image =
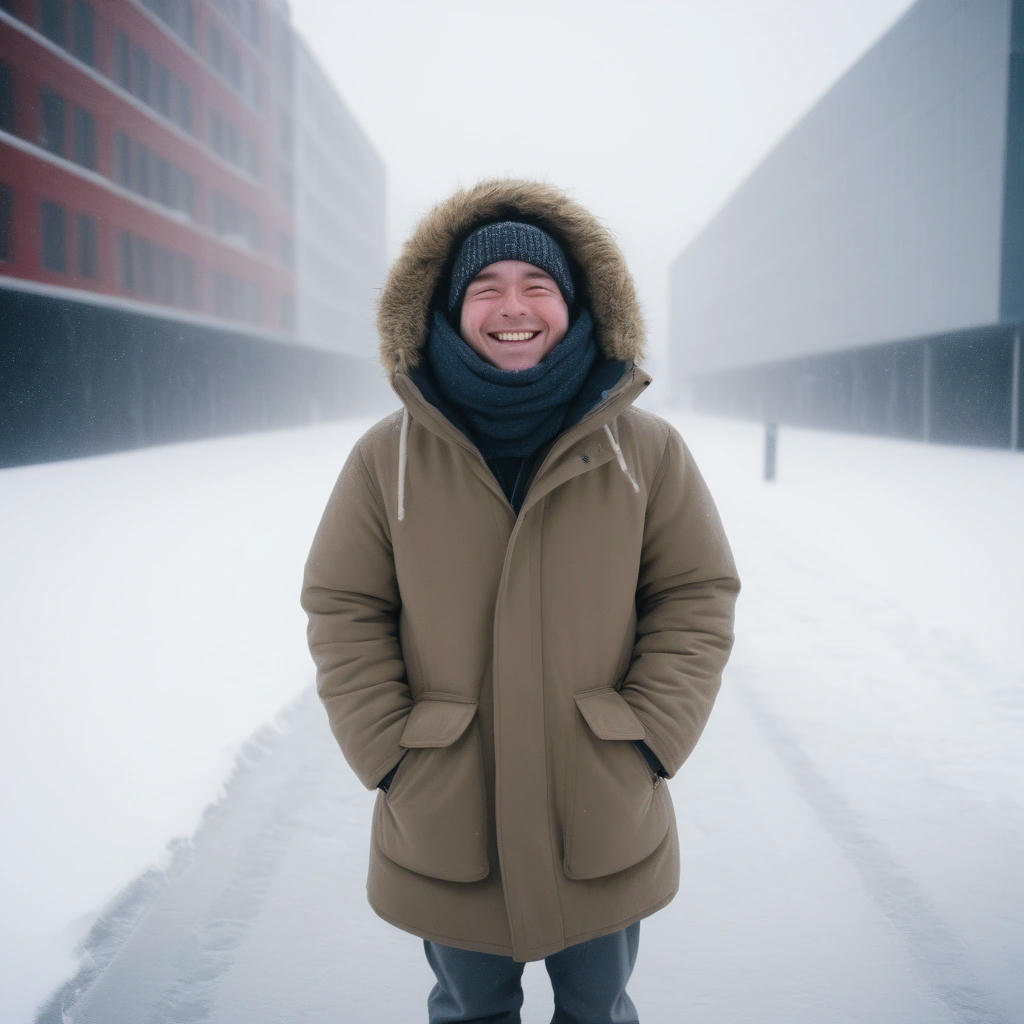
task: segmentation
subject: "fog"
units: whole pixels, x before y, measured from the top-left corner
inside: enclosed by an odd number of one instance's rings
[[[989,341],[983,331],[966,346],[919,344],[897,374],[871,349],[845,367],[798,364],[795,378],[716,380],[684,392],[669,311],[669,269],[790,128],[911,5],[906,0],[644,3],[290,2],[291,19],[355,124],[351,138],[326,140],[358,162],[359,182],[327,173],[304,217],[323,232],[308,249],[281,233],[282,211],[247,182],[223,195],[268,218],[262,235],[243,214],[220,230],[174,191],[173,203],[117,178],[112,127],[92,164],[75,148],[69,91],[66,152],[38,126],[35,75],[58,27],[13,31],[17,18],[44,19],[28,3],[0,10],[0,63],[13,68],[14,102],[0,129],[4,165],[44,155],[38,180],[0,178],[0,328],[6,364],[0,480],[0,670],[5,692],[0,803],[8,848],[2,880],[0,1019],[14,1022],[395,1021],[421,1018],[430,981],[419,942],[372,916],[363,890],[372,797],[357,784],[334,745],[316,698],[298,595],[303,562],[326,497],[353,442],[381,410],[398,406],[374,364],[373,303],[385,271],[421,215],[455,189],[493,175],[537,178],[564,188],[613,230],[634,273],[649,333],[650,407],[668,416],[691,445],[719,504],[744,582],[734,655],[710,726],[687,770],[671,783],[685,855],[679,898],[644,924],[633,994],[645,1021],[1001,1023],[1024,1018],[1019,962],[1024,953],[1021,635],[1024,467],[1002,410],[1020,397],[1005,386],[1004,362],[1020,377],[1020,334],[998,338],[998,363],[971,361]],[[97,224],[111,280],[89,279],[89,232],[38,209],[36,186],[61,199],[57,171],[132,202],[139,221]],[[171,257],[189,223],[230,257],[204,293]],[[359,249],[312,257],[351,193]],[[526,1021],[550,1018],[550,991],[538,965],[527,970]],[[170,240],[118,264],[124,236],[145,233],[156,217]],[[763,415],[779,420],[777,480],[762,480]],[[118,57],[112,30],[97,16],[95,62],[105,76]],[[157,2],[121,7],[157,40]],[[272,126],[293,144],[321,122],[307,109],[305,125]],[[118,320],[97,346],[88,323],[106,310]],[[144,105],[131,72],[117,96],[138,113]],[[57,238],[70,254],[62,271],[47,250]],[[30,221],[18,221],[19,189],[32,198]],[[172,154],[197,147],[178,127]]]
[[[295,0],[291,6],[295,23],[383,155],[389,178],[388,241],[395,253],[420,215],[454,189],[494,175],[538,178],[567,189],[615,232],[633,270],[650,332],[652,355],[657,360],[667,345],[668,267],[771,147],[835,80],[911,5],[905,0],[871,0],[853,5],[831,0],[806,4],[783,0],[614,3],[582,0],[483,5],[464,0],[437,5],[411,2],[335,3],[325,0]]]

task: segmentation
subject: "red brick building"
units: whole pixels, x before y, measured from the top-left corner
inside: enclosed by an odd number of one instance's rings
[[[0,356],[8,384],[0,383],[0,465],[281,423],[345,411],[345,380],[366,375],[360,361],[308,347],[296,335],[293,93],[294,38],[284,0],[0,0]],[[383,169],[364,160],[365,173],[383,177]],[[378,230],[383,251],[383,185]]]

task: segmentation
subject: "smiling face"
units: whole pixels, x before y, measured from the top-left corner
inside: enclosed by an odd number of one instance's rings
[[[464,340],[487,362],[505,371],[524,370],[537,365],[563,338],[568,328],[568,308],[557,284],[546,272],[528,262],[505,260],[487,266],[468,284],[460,313],[460,332]]]

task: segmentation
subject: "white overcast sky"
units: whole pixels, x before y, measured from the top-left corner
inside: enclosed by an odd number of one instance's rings
[[[669,264],[777,140],[911,4],[909,0],[666,0],[612,3],[605,0],[523,0],[501,3],[469,0],[289,0],[294,22],[383,158],[388,176],[388,242],[392,258],[424,211],[459,187],[486,177],[510,175],[546,180],[567,190],[613,229],[631,264],[648,324],[652,358],[666,342]]]

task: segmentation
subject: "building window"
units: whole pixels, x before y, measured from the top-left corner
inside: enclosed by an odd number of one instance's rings
[[[251,248],[256,252],[260,249],[262,238],[260,218],[253,210],[242,207],[243,223],[243,232]]]
[[[128,38],[124,31],[119,29],[115,37],[114,58],[115,81],[126,90],[131,91],[131,66],[130,47]]]
[[[176,78],[172,78],[172,93],[174,100],[171,117],[185,132],[191,132],[192,126],[192,119],[191,96],[189,88],[184,82]]]
[[[181,211],[194,219],[194,201],[195,183],[193,177],[173,163],[119,131],[114,137],[114,177],[118,184],[146,198],[154,200],[169,209]]]
[[[177,35],[194,48],[194,28],[192,6],[192,0],[143,0],[144,5],[171,29]]]
[[[282,294],[280,297],[279,314],[279,326],[283,329],[289,331],[294,330],[295,320],[295,303],[294,296],[290,294]]]
[[[214,312],[218,315],[224,317],[232,316],[234,309],[234,279],[220,271],[215,271],[213,277],[213,300]]]
[[[79,214],[77,218],[76,232],[77,244],[77,270],[80,277],[94,279],[97,275],[97,235],[96,222],[94,218],[85,214]]]
[[[9,185],[0,183],[0,261],[11,261],[13,257],[13,203],[12,190]]]
[[[164,116],[170,118],[171,114],[171,75],[167,68],[155,59],[152,63],[153,71],[153,107]]]
[[[74,161],[89,169],[96,170],[96,139],[95,120],[92,114],[84,109],[76,106],[73,115],[73,146],[72,153]]]
[[[259,178],[260,167],[259,150],[255,141],[247,136],[243,136],[242,142],[243,146],[243,156],[242,165],[250,174],[254,178]]]
[[[177,299],[177,285],[174,254],[169,250],[163,247],[156,247],[156,297],[158,301],[167,304],[174,304]]]
[[[292,205],[294,196],[293,183],[293,178],[291,172],[284,163],[278,165],[277,170],[276,188],[278,197],[282,203],[288,206]]]
[[[215,233],[219,235],[223,235],[227,233],[225,228],[226,218],[225,199],[219,191],[214,190],[212,195],[211,212],[211,225]]]
[[[223,155],[224,150],[223,131],[223,120],[219,111],[215,109],[211,112],[210,119],[210,126],[211,144],[214,151],[219,155]]]
[[[174,208],[173,183],[174,176],[173,174],[174,166],[158,155],[154,155],[155,171],[155,197],[158,202],[167,207]]]
[[[258,285],[254,282],[244,280],[243,284],[244,308],[244,314],[252,323],[259,323],[262,317],[262,294]]]
[[[190,131],[192,118],[191,97],[188,86],[159,61],[151,57],[146,50],[138,46],[130,48],[127,38],[123,33],[119,33],[115,45],[115,74],[119,83],[144,103],[165,117],[175,122],[186,131]],[[129,55],[130,51],[135,55],[133,60]]]
[[[73,6],[72,27],[73,53],[86,64],[94,65],[94,34],[92,5],[86,0],[74,0]]]
[[[41,220],[42,264],[45,269],[61,272],[67,271],[65,210],[57,203],[43,200],[41,204]]]
[[[232,164],[239,165],[239,131],[236,125],[229,118],[224,118],[223,123],[224,130],[223,135],[223,154]]]
[[[210,59],[215,69],[221,71],[223,61],[221,36],[219,30],[214,26],[210,26],[209,45]]]
[[[260,41],[260,31],[259,10],[255,0],[246,0],[245,4],[247,16],[246,23],[246,32],[251,42],[258,48]]]
[[[194,195],[195,189],[194,184],[194,180],[191,174],[181,171],[179,178],[179,208],[191,218],[195,217]]]
[[[286,234],[279,232],[277,236],[277,256],[280,263],[284,266],[290,268],[294,267],[294,242],[292,237]]]
[[[64,0],[40,0],[39,7],[40,28],[43,34],[60,46],[65,46]]]
[[[151,72],[151,63],[149,55],[146,50],[137,46],[134,51],[134,91],[138,98],[148,105],[150,101],[151,92],[150,88]]]
[[[4,63],[0,62],[0,130],[14,133],[14,113],[12,79],[10,67]]]
[[[117,271],[118,285],[123,291],[134,292],[134,272],[132,235],[125,230],[118,233],[117,256]]]
[[[151,180],[150,171],[151,165],[150,152],[146,146],[136,142],[134,147],[135,153],[135,163],[134,186],[137,193],[147,198],[151,197]]]
[[[258,178],[260,169],[260,156],[258,144],[231,120],[216,109],[210,110],[209,130],[210,146],[216,154],[247,173],[254,178]]]
[[[155,293],[154,276],[153,244],[147,239],[141,238],[135,238],[135,244],[137,263],[137,278],[139,292],[147,298],[153,298]]]
[[[244,243],[254,250],[259,250],[261,238],[261,229],[259,216],[252,210],[229,197],[215,190],[212,195],[212,214],[211,223],[215,233],[235,244]]]
[[[40,89],[40,115],[39,138],[40,143],[44,148],[57,155],[64,155],[64,99],[58,94],[45,86]]]
[[[180,9],[181,30],[184,37],[191,47],[195,48],[194,16],[193,13],[193,0],[177,0],[176,6]]]
[[[120,132],[115,135],[114,144],[114,161],[115,179],[121,185],[127,188],[132,188],[132,143],[130,137]]]
[[[122,30],[118,30],[114,42],[113,78],[120,86],[163,116],[173,121],[186,132],[192,132],[192,112],[191,95],[188,85],[142,47],[131,43],[128,37]]]
[[[196,270],[194,261],[180,254],[178,258],[180,275],[182,304],[188,308],[196,308]]]

